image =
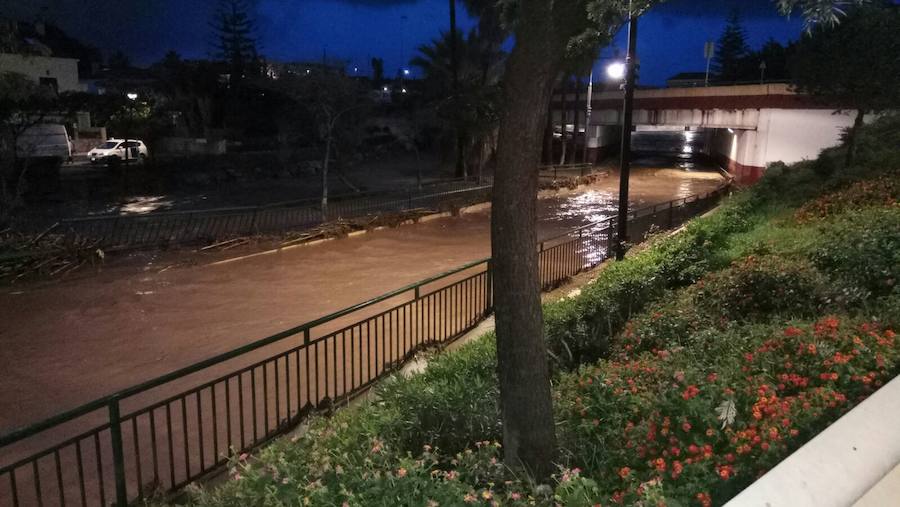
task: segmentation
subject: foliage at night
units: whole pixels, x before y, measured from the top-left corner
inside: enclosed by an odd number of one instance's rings
[[[846,165],[852,164],[856,149],[855,134],[859,129],[865,114],[876,113],[900,106],[900,88],[896,85],[900,76],[900,41],[897,36],[900,31],[900,10],[893,8],[886,9],[871,7],[856,10],[835,26],[817,28],[801,40],[791,60],[791,72],[798,89],[815,97],[824,103],[840,105],[856,112],[856,122],[848,134],[848,145]],[[862,56],[871,51],[877,51],[877,58],[869,58]]]
[[[712,69],[721,81],[730,82],[740,80],[745,74],[744,64],[750,51],[749,47],[746,41],[746,34],[740,22],[739,11],[735,10],[731,13],[725,30],[718,41],[713,62]]]

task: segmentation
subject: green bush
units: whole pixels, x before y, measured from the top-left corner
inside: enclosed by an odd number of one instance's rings
[[[425,371],[407,378],[395,376],[382,383],[376,391],[380,403],[397,415],[382,432],[383,437],[390,439],[401,451],[416,453],[426,444],[452,454],[460,451],[481,440],[497,440],[501,438],[500,418],[498,404],[499,390],[496,372],[496,347],[493,335],[487,335],[453,353],[435,356]]]
[[[842,292],[840,297],[850,302],[857,302],[871,295],[878,297],[897,291],[900,280],[900,208],[895,206],[890,208],[878,208],[845,214],[821,226],[821,240],[811,248],[810,257],[820,270],[839,280]]]
[[[683,346],[687,338],[693,336],[701,330],[715,325],[707,314],[694,304],[690,288],[675,294],[670,301],[654,306],[652,310],[638,315],[631,320],[615,341],[613,348],[613,357],[620,358],[627,357],[642,352],[661,350],[675,346]]]
[[[729,320],[751,320],[777,315],[788,317],[813,316],[827,301],[826,281],[810,264],[777,256],[750,256],[736,262],[728,269],[712,274],[697,283],[692,302],[708,313]]]
[[[544,306],[545,336],[552,363],[557,369],[570,370],[608,355],[612,338],[621,332],[624,325],[631,317],[657,301],[667,290],[691,284],[709,271],[727,265],[728,259],[722,256],[722,250],[731,234],[751,228],[755,220],[750,211],[754,201],[742,196],[709,217],[691,222],[683,232],[677,235],[661,237],[651,242],[651,247],[624,260],[604,267],[594,282],[584,288],[577,298],[550,304]]]

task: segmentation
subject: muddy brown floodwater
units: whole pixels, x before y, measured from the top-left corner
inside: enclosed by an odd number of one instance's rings
[[[0,434],[285,329],[322,316],[474,260],[489,256],[489,212],[481,212],[378,232],[216,266],[201,264],[164,270],[166,262],[152,256],[116,260],[99,271],[56,282],[4,287],[0,297]],[[539,238],[553,236],[576,226],[600,221],[613,215],[619,179],[615,175],[579,191],[539,201]],[[723,182],[718,172],[644,169],[632,175],[632,207],[658,203],[712,190]]]

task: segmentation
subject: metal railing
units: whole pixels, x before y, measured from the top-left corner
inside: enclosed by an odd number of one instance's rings
[[[10,505],[122,505],[155,493],[172,491],[221,467],[232,453],[253,448],[289,430],[311,412],[331,408],[365,391],[371,384],[393,372],[422,348],[447,344],[471,330],[493,311],[491,259],[484,259],[466,265],[104,397],[0,437],[0,505]],[[614,241],[615,219],[607,219],[543,241],[538,245],[541,286],[549,289],[607,259]],[[637,210],[629,215],[635,243],[657,229],[671,228],[717,204],[727,186],[713,192]]]
[[[137,248],[220,240],[235,237],[306,229],[337,219],[351,219],[380,213],[406,211],[419,208],[436,209],[453,205],[461,206],[489,199],[491,186],[460,180],[455,180],[404,191],[389,191],[342,195],[329,198],[327,210],[323,215],[320,198],[308,199],[258,206],[223,208],[192,211],[158,212],[142,215],[110,215],[62,219],[56,232],[97,241],[97,246],[104,248]]]

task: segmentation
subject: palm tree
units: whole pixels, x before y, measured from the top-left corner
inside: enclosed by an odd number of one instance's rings
[[[464,161],[462,175],[468,175],[467,167],[473,163],[480,176],[485,158],[489,157],[494,145],[493,140],[498,118],[499,83],[505,57],[498,45],[482,36],[476,28],[464,36],[458,33],[456,41],[458,81],[455,90],[453,84],[453,70],[451,58],[451,34],[446,32],[433,41],[418,48],[418,55],[409,62],[421,70],[424,80],[427,98],[458,134],[462,133],[457,140],[460,151],[460,160]]]

